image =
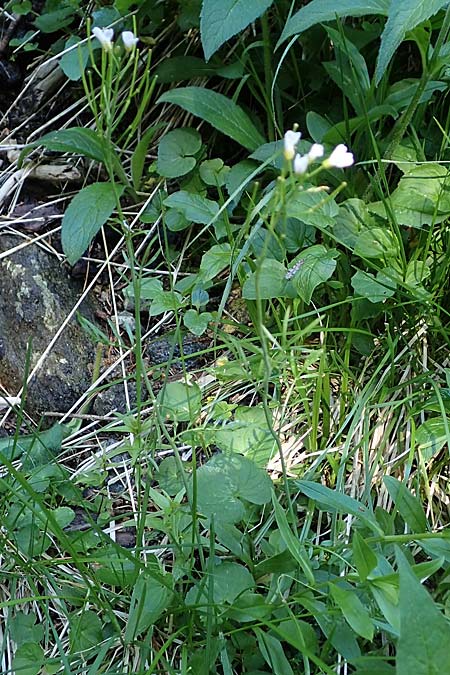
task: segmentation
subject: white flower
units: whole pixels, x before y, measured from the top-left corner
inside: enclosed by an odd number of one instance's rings
[[[308,153],[308,157],[311,162],[322,157],[324,153],[324,149],[323,145],[316,143],[314,143],[311,147]]]
[[[330,155],[324,162],[323,165],[329,168],[333,167],[338,168],[345,168],[351,166],[354,162],[354,157],[352,153],[348,151],[347,145],[342,144],[338,144],[335,148]]]
[[[92,30],[93,35],[98,39],[101,44],[103,49],[107,50],[111,50],[113,45],[112,41],[114,36],[114,30],[111,28],[104,28],[94,27]]]
[[[309,159],[308,155],[302,155],[296,154],[293,164],[295,174],[304,174],[307,170],[309,163]]]
[[[301,132],[290,130],[285,133],[284,138],[284,155],[287,160],[292,160],[295,155],[296,146],[299,141],[301,137]]]
[[[132,51],[138,42],[138,38],[136,37],[132,31],[123,31],[121,35],[122,36],[122,40],[126,50],[128,51]]]

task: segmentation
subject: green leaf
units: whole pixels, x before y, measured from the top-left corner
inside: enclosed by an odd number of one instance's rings
[[[72,652],[78,652],[97,647],[103,639],[102,623],[96,613],[90,610],[83,610],[81,614],[77,615],[72,615],[69,620],[70,628],[70,644]]]
[[[202,144],[202,140],[199,132],[194,129],[184,128],[180,128],[169,132],[161,138],[158,148],[157,170],[160,175],[167,178],[176,178],[187,174],[194,168],[197,162],[196,156],[199,152]]]
[[[436,456],[449,441],[446,429],[450,429],[450,419],[447,420],[447,426],[441,416],[438,417],[430,418],[417,429],[416,438],[417,446],[425,461],[429,461],[432,457]]]
[[[269,633],[265,632],[258,628],[254,628],[255,632],[257,636],[259,648],[264,659],[270,668],[270,672],[276,675],[295,675],[285,654],[281,643],[276,637]]]
[[[209,572],[207,583],[200,588],[200,584],[193,586],[186,595],[186,605],[199,604],[197,605],[208,604],[208,585],[212,584],[212,600],[214,604],[221,606],[225,604],[231,604],[241,595],[246,591],[255,588],[255,582],[250,572],[243,566],[234,562],[225,562],[215,565]]]
[[[193,334],[197,336],[200,336],[207,330],[208,326],[212,319],[212,314],[209,312],[204,312],[200,313],[195,309],[189,309],[185,314],[183,318],[183,322],[187,329]]]
[[[306,304],[310,303],[314,290],[322,283],[328,280],[332,275],[336,267],[336,262],[335,258],[339,255],[335,248],[327,250],[323,245],[315,245],[303,250],[291,263],[291,270],[300,265],[298,270],[294,275],[292,279],[292,283],[298,294]]]
[[[284,29],[277,45],[277,47],[293,35],[300,34],[316,24],[328,21],[334,21],[338,18],[347,17],[356,17],[368,15],[387,15],[390,4],[390,0],[342,0],[338,3],[333,0],[312,0],[303,7],[297,12],[292,15],[286,23]]]
[[[203,182],[207,185],[215,187],[222,187],[226,183],[230,168],[224,164],[223,160],[219,158],[208,160],[206,160],[201,163],[199,169],[199,174]]]
[[[288,200],[286,206],[286,216],[296,218],[306,224],[314,226],[323,229],[333,226],[335,217],[339,214],[339,208],[333,198],[325,193],[321,192],[298,189]]]
[[[104,143],[95,131],[81,127],[74,127],[50,132],[28,146],[28,148],[32,147],[43,146],[50,150],[57,152],[64,152],[80,154],[99,162],[104,162],[105,156],[105,148]]]
[[[380,535],[382,531],[374,516],[365,505],[349,496],[312,481],[302,480],[294,481],[300,491],[323,507],[327,510],[343,514],[350,514],[362,520],[371,530]]]
[[[43,649],[39,644],[25,643],[16,649],[12,665],[13,671],[19,675],[37,675],[40,671],[45,661]]]
[[[32,611],[27,614],[22,611],[17,611],[15,615],[11,619],[9,623],[9,630],[11,638],[16,644],[19,647],[27,643],[32,643],[37,644],[44,638],[44,627],[42,623],[36,624],[37,619],[36,614]]]
[[[272,4],[273,0],[239,0],[203,0],[200,27],[202,44],[206,61],[229,39],[244,29],[262,15]]]
[[[60,450],[62,442],[71,432],[70,427],[56,423],[49,429],[38,433],[18,437],[16,442],[12,437],[0,439],[0,455],[2,455],[9,461],[15,460],[23,455],[23,468],[27,470],[51,462]]]
[[[394,53],[404,38],[407,32],[412,30],[421,23],[428,19],[439,11],[443,6],[448,4],[448,0],[396,0],[390,4],[388,18],[383,32],[375,70],[375,83],[378,85],[385,72]]]
[[[44,12],[35,19],[34,23],[36,27],[44,33],[50,33],[58,31],[68,26],[72,22],[74,15],[74,11],[73,7],[63,7],[63,8],[48,12]]]
[[[58,507],[52,511],[52,514],[55,519],[58,526],[62,529],[66,527],[74,520],[75,516],[75,512],[70,507],[62,506]],[[49,521],[49,527],[51,530],[53,529]]]
[[[368,576],[377,565],[377,558],[375,553],[359,533],[355,529],[352,541],[353,558],[361,581],[365,581]]]
[[[373,639],[374,630],[374,626],[371,620],[368,612],[357,595],[355,590],[348,590],[336,584],[330,583],[329,586],[332,598],[341,610],[346,620],[352,629],[359,635],[370,641]]]
[[[163,584],[163,578],[161,574],[149,575],[144,572],[138,578],[134,586],[133,592],[131,597],[129,614],[126,625],[124,640],[126,644],[132,642],[140,635],[156,622],[170,603],[172,592],[167,582]]]
[[[363,230],[356,239],[354,253],[359,256],[365,258],[378,258],[383,259],[396,258],[398,254],[398,244],[393,234],[385,228],[378,227]]]
[[[82,256],[100,229],[108,220],[116,206],[116,199],[122,195],[124,187],[107,182],[95,183],[84,188],[74,197],[66,210],[63,218],[61,235],[63,249],[70,264],[75,264]]]
[[[406,170],[397,187],[391,195],[390,200],[391,207],[395,213],[397,222],[408,227],[421,228],[425,225],[437,224],[448,218],[450,214],[450,170],[439,164],[430,162],[424,164],[411,166]],[[384,206],[380,201],[369,205],[369,210],[385,218],[387,214]],[[398,164],[403,168],[402,164]]]
[[[200,265],[201,277],[205,280],[210,280],[217,276],[222,271],[230,265],[231,261],[231,245],[227,243],[213,245],[207,252],[203,254]]]
[[[158,394],[157,399],[160,409],[161,415],[167,419],[179,422],[194,421],[200,413],[202,395],[200,387],[196,384],[189,384],[181,382],[168,382]]]
[[[166,102],[178,105],[192,114],[206,121],[219,131],[228,136],[252,152],[266,141],[254,125],[250,118],[236,103],[219,93],[200,87],[187,87],[175,89],[165,93],[159,98],[158,102]]]
[[[242,293],[242,298],[247,299],[254,300],[258,298],[263,299],[270,299],[284,296],[287,283],[285,277],[287,271],[284,265],[276,260],[268,258],[263,260],[259,271],[251,273],[244,283]]]
[[[276,445],[273,437],[266,423],[262,423],[236,419],[221,427],[215,433],[215,440],[217,445],[223,450],[235,453],[241,453],[253,461],[259,466],[266,466],[268,462],[273,456],[276,450]],[[235,380],[238,374],[234,372]]]
[[[413,533],[423,533],[428,531],[428,525],[427,520],[419,499],[412,494],[405,485],[392,476],[385,476],[383,480],[388,492],[400,514]]]
[[[181,213],[186,220],[194,223],[207,225],[216,217],[219,210],[217,202],[208,199],[198,194],[195,194],[182,190],[172,193],[172,194],[164,200],[164,205],[174,209]]]
[[[450,628],[447,620],[439,610],[432,598],[416,578],[401,550],[397,548],[396,555],[400,580],[399,606],[400,618],[400,635],[397,646],[396,675],[440,675],[450,671],[450,651],[448,647],[450,640]]]
[[[200,512],[208,518],[215,517],[219,522],[232,523],[239,521],[243,517],[244,511],[241,499],[257,504],[264,504],[271,500],[272,488],[272,483],[265,471],[257,466],[253,461],[234,453],[222,453],[214,456],[209,462],[198,469],[196,478],[197,482],[197,505]]]
[[[382,302],[395,294],[396,283],[391,276],[380,270],[376,276],[368,272],[358,270],[351,279],[351,284],[357,295],[367,298],[370,302],[375,303]]]
[[[78,36],[72,35],[66,42],[64,46],[65,53],[64,53],[59,60],[59,64],[62,70],[68,79],[72,81],[78,81],[81,77],[85,69],[89,56],[89,45],[85,42],[78,44],[82,41]],[[75,45],[80,45],[76,48],[73,48]]]

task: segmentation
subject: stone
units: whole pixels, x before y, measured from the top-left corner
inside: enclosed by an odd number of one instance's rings
[[[33,243],[9,255],[8,251],[25,241],[20,236],[0,233],[0,384],[12,395],[17,394],[23,385],[27,364],[27,349],[31,346],[29,373],[33,369],[42,354],[79,299],[82,292],[80,283],[71,278],[61,263],[41,246]],[[90,385],[95,347],[74,316],[68,323],[61,335],[28,386],[25,409],[33,418],[38,419],[46,411],[66,413]],[[95,306],[89,298],[79,307],[79,312],[95,324]]]

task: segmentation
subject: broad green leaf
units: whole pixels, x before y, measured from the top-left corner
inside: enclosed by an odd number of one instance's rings
[[[217,215],[219,208],[218,203],[198,194],[195,194],[182,190],[173,193],[164,200],[164,205],[174,209],[181,213],[187,221],[199,224],[209,224]]]
[[[383,259],[396,258],[398,254],[398,244],[393,234],[385,228],[377,227],[363,230],[358,236],[355,243],[354,253],[364,258],[376,258]]]
[[[432,457],[436,456],[449,441],[446,429],[450,429],[450,419],[447,420],[447,426],[441,416],[438,417],[430,418],[417,429],[416,438],[417,446],[425,461],[429,461]]]
[[[265,470],[259,467],[251,460],[239,454],[231,453],[222,453],[214,456],[209,463],[222,471],[231,478],[235,488],[235,493],[239,498],[244,499],[252,503],[261,505],[270,501],[272,493],[272,483]]]
[[[375,82],[378,85],[385,72],[392,57],[408,31],[412,30],[421,23],[428,19],[438,12],[441,8],[448,4],[448,0],[396,0],[390,4],[387,21],[383,32],[375,70]]]
[[[228,174],[230,171],[230,167],[225,165],[222,159],[218,158],[206,160],[201,163],[199,169],[199,174],[203,182],[207,185],[215,187],[222,187],[226,182]]]
[[[253,593],[250,591],[244,591],[233,603],[232,607],[227,611],[226,616],[237,622],[250,623],[258,622],[269,617],[273,610],[272,606],[266,602],[265,598],[260,593]]]
[[[272,4],[273,0],[239,0],[203,0],[202,6],[200,27],[202,44],[206,61],[220,48],[223,43],[244,29],[262,15]]]
[[[358,659],[361,655],[360,649],[354,633],[340,615],[337,616],[330,613],[328,606],[317,600],[306,597],[306,594],[302,594],[298,600],[314,617],[323,632],[337,652],[341,654],[345,658],[351,661]]]
[[[127,645],[132,642],[157,621],[170,602],[172,594],[168,582],[163,584],[163,577],[159,574],[152,575],[142,572],[138,578],[134,586],[130,602],[130,608],[125,631],[124,641]]]
[[[69,50],[60,57],[59,64],[62,70],[68,79],[72,81],[76,81],[80,79],[88,61],[89,55],[89,45],[85,42],[80,45],[81,39],[77,36],[73,35],[65,42],[64,50]],[[79,45],[78,47],[74,48],[75,45]]]
[[[337,242],[342,244],[353,252],[358,237],[362,230],[370,228],[374,226],[374,222],[368,211],[366,203],[359,199],[351,198],[339,205],[339,211],[334,218],[333,229],[333,233]]]
[[[395,294],[396,283],[391,276],[380,270],[376,276],[366,271],[358,270],[353,276],[351,280],[351,284],[357,295],[367,298],[370,302],[375,303],[382,302]]]
[[[343,514],[350,514],[360,519],[373,531],[378,534],[383,534],[374,516],[367,507],[360,502],[349,496],[312,481],[302,480],[294,481],[300,491],[310,498],[317,502],[320,506],[326,510]]]
[[[228,98],[214,91],[199,87],[193,87],[178,88],[165,93],[159,98],[158,102],[166,102],[178,105],[192,114],[206,121],[214,128],[233,139],[252,152],[264,143],[264,139],[247,114],[238,105]]]
[[[422,228],[424,225],[437,224],[450,217],[450,170],[439,164],[430,162],[407,168],[397,187],[390,197],[390,202],[398,223],[410,227]],[[386,211],[384,206],[380,201],[369,205],[370,211],[386,218]]]
[[[251,273],[244,283],[242,293],[242,297],[246,299],[254,300],[258,298],[263,299],[270,299],[284,296],[287,282],[285,276],[287,271],[284,265],[276,260],[268,258],[262,261],[259,271]]]
[[[245,420],[236,419],[219,428],[215,433],[215,443],[223,450],[235,453],[241,453],[253,461],[259,466],[265,467],[276,451],[276,444],[267,424],[261,424]],[[234,379],[239,378],[239,374],[234,372]]]
[[[335,258],[339,255],[336,249],[331,249],[327,250],[323,245],[315,245],[303,250],[292,262],[290,269],[293,270],[299,266],[292,279],[292,283],[298,294],[306,304],[310,303],[314,290],[322,283],[328,280],[332,275],[336,267],[336,262]]]
[[[9,631],[12,639],[18,647],[27,643],[38,643],[44,638],[44,627],[42,623],[36,624],[37,618],[36,614],[32,611],[26,614],[22,611],[17,611],[13,617],[9,620]]]
[[[99,617],[94,611],[88,610],[83,610],[81,614],[73,615],[69,618],[70,632],[69,636],[70,640],[70,644],[72,652],[78,652],[97,647],[103,639],[103,635],[102,624]]]
[[[255,582],[250,572],[243,566],[234,562],[226,562],[215,565],[212,569],[208,569],[208,575],[206,583],[202,581],[191,588],[186,596],[186,605],[209,605],[209,584],[213,585],[211,597],[214,604],[221,606],[225,604],[231,604],[240,596],[248,590],[252,590],[255,586]]]
[[[388,492],[400,514],[413,533],[423,533],[428,531],[428,525],[426,517],[420,502],[418,498],[411,494],[407,487],[392,476],[385,476],[383,480]]]
[[[292,15],[286,23],[284,29],[277,45],[278,46],[292,36],[303,32],[316,24],[328,21],[334,21],[338,18],[347,17],[358,17],[368,15],[387,15],[390,4],[390,0],[368,0],[364,2],[361,0],[342,0],[338,3],[333,0],[312,0],[303,7],[297,12]]]
[[[407,108],[421,83],[419,79],[405,78],[396,82],[389,87],[387,95],[384,100],[384,104],[392,106],[398,111],[401,112]],[[432,80],[427,82],[418,102],[420,104],[427,103],[436,91],[443,91],[447,88],[445,82]]]
[[[352,541],[353,559],[357,569],[361,581],[365,581],[370,573],[374,570],[377,565],[377,558],[375,553],[359,533],[355,529]]]
[[[291,667],[289,661],[284,652],[281,642],[273,635],[258,628],[254,628],[258,641],[258,645],[261,653],[270,669],[270,672],[276,675],[294,675],[294,672]]]
[[[324,230],[333,226],[335,217],[339,214],[339,208],[333,198],[323,192],[311,191],[302,189],[298,189],[287,201],[286,208],[286,216],[296,218],[306,224],[314,226]]]
[[[197,469],[196,481],[197,501],[196,506],[199,513],[207,518],[214,517],[214,520],[227,523],[235,523],[240,521],[243,517],[245,512],[243,503],[238,499],[235,493],[235,483],[229,475],[224,474],[223,470],[210,462]],[[192,486],[189,495],[191,505],[193,501]]]
[[[66,7],[68,6],[48,12],[43,12],[35,19],[34,23],[37,28],[44,33],[51,33],[59,31],[67,26],[72,22],[75,11],[74,7]]]
[[[244,510],[241,499],[257,504],[267,503],[271,499],[272,489],[272,483],[264,470],[260,468],[252,461],[237,454],[229,453],[216,454],[209,462],[198,469],[196,478],[197,482],[197,500],[198,510],[209,519],[213,515],[218,522],[233,523],[243,518]]]
[[[38,675],[41,671],[42,666],[45,662],[44,653],[42,647],[38,644],[27,642],[18,647],[14,656],[12,666],[14,672],[18,675]]]
[[[180,381],[178,382],[168,382],[161,390],[158,394],[157,399],[161,414],[164,418],[179,422],[194,421],[200,413],[202,395],[200,387],[196,383],[188,384]]]
[[[213,245],[207,252],[203,254],[200,265],[201,276],[203,280],[209,280],[213,279],[221,272],[231,264],[231,245],[227,243]]]
[[[441,675],[450,671],[450,651],[448,647],[450,640],[450,627],[447,620],[438,608],[433,599],[417,579],[401,550],[397,548],[396,555],[400,580],[399,606],[400,618],[400,634],[397,646],[396,675]]]
[[[52,514],[58,526],[62,529],[66,527],[73,521],[75,517],[75,513],[73,509],[69,507],[65,506],[60,506],[53,510]],[[49,521],[49,529],[53,530],[51,523]]]
[[[33,434],[18,437],[17,442],[11,437],[0,439],[0,455],[2,455],[9,461],[15,460],[23,455],[23,468],[28,469],[46,464],[52,461],[61,449],[61,445],[63,441],[71,432],[70,428],[66,425],[55,423],[50,429]]]
[[[74,197],[66,210],[63,218],[61,235],[63,249],[70,264],[75,264],[82,256],[100,229],[109,219],[117,204],[116,200],[122,195],[124,187],[107,182],[95,183],[84,188]]]
[[[201,149],[202,141],[200,134],[197,130],[188,128],[180,128],[169,132],[161,138],[158,148],[157,170],[160,175],[167,178],[176,178],[184,175],[190,172],[195,166],[197,162],[197,155]]]
[[[28,146],[27,148],[39,146],[43,146],[48,149],[57,152],[64,152],[80,154],[99,162],[103,162],[105,158],[105,147],[103,141],[95,131],[81,127],[74,127],[50,132]]]
[[[96,556],[95,567],[95,573],[96,579],[103,584],[120,588],[126,588],[135,583],[138,571],[137,566],[133,561],[116,551],[107,549],[104,553]]]
[[[356,633],[368,640],[372,640],[374,632],[374,626],[371,620],[368,612],[357,595],[355,590],[348,590],[330,582],[329,586],[331,594],[335,602],[341,610],[347,622]]]
[[[197,336],[200,336],[207,330],[208,326],[212,319],[212,314],[209,312],[203,312],[199,313],[196,309],[190,309],[183,315],[183,322],[187,329],[193,334]]]

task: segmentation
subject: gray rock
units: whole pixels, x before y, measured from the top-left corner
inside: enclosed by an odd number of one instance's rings
[[[81,295],[81,286],[70,277],[57,259],[49,254],[35,243],[0,259],[0,383],[14,396],[23,385],[28,346],[31,342],[31,370]],[[40,417],[44,411],[66,412],[90,385],[95,347],[74,317],[67,326],[28,387],[26,409],[33,417]],[[0,234],[0,253],[6,252],[24,241],[21,237]],[[83,303],[79,311],[90,321],[94,321],[94,307],[91,301]]]

